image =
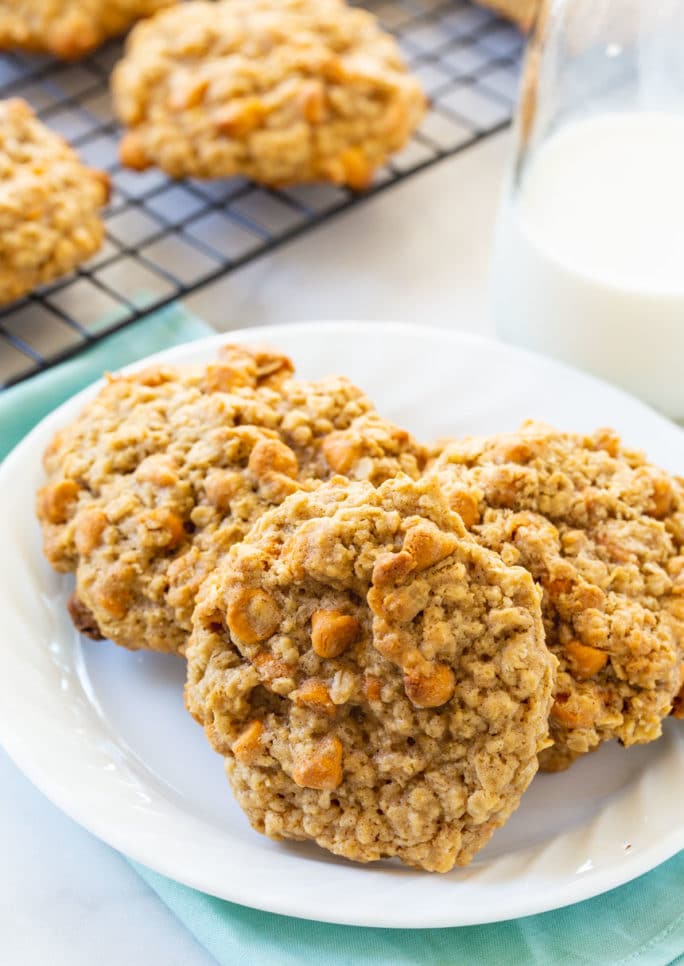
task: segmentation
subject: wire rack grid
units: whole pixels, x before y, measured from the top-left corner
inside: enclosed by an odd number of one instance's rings
[[[112,174],[113,194],[105,214],[106,240],[98,254],[73,273],[0,310],[0,387],[11,385],[66,358],[109,333],[239,267],[332,216],[495,133],[509,123],[517,89],[522,39],[514,28],[465,0],[364,0],[383,25],[396,36],[412,72],[420,79],[432,105],[422,125],[407,147],[378,172],[370,189],[361,196],[333,185],[309,185],[280,190],[265,189],[239,178],[210,181],[171,181],[155,168],[139,174],[122,168],[117,159],[118,130],[108,91],[108,77],[121,52],[121,43],[110,43],[79,64],[61,64],[46,57],[0,54],[0,97],[20,96],[29,101],[45,123],[65,136],[78,150],[83,160]]]

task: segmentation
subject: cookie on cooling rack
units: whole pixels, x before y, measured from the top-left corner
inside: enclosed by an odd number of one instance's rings
[[[312,492],[296,494],[264,516],[201,586],[189,648],[186,704],[225,761],[232,789],[254,828],[276,839],[312,839],[331,852],[364,862],[394,856],[413,866],[442,872],[467,863],[514,810],[537,769],[537,752],[546,742],[555,660],[545,647],[538,590],[526,570],[510,567],[471,539],[434,484],[401,476],[378,487],[336,478]]]
[[[670,711],[681,684],[679,676],[684,650],[684,491],[680,482],[648,463],[642,454],[624,448],[613,431],[604,430],[588,436],[558,432],[540,423],[528,422],[517,432],[448,443],[430,469],[476,539],[510,563],[525,566],[542,588],[547,644],[560,663],[550,723],[554,745],[541,755],[544,770],[560,770],[604,741],[617,738],[624,746],[652,741],[661,735],[661,721]]]
[[[43,125],[23,99],[0,100],[0,303],[11,302],[40,285],[69,272],[96,252],[104,238],[104,228],[99,212],[109,198],[109,180],[107,174],[87,168],[63,138]]]
[[[138,170],[155,164],[172,176],[218,177],[242,175],[270,186],[324,180],[363,189],[391,153],[402,148],[424,114],[426,102],[417,81],[407,73],[394,39],[380,30],[373,15],[338,0],[224,0],[214,3],[196,0],[160,14],[135,28],[129,39],[124,58],[113,73],[113,96],[118,115],[128,131],[119,147],[122,163]]]
[[[76,591],[70,606],[72,618],[82,632],[94,638],[107,637],[126,647],[183,652],[199,582],[232,544],[241,539],[258,516],[296,490],[332,475],[343,461],[347,474],[379,481],[403,469],[419,477],[424,460],[422,449],[410,437],[378,416],[362,392],[346,380],[336,377],[310,382],[289,379],[291,362],[277,352],[230,346],[210,366],[156,367],[130,376],[111,379],[78,419],[58,434],[44,457],[49,480],[37,496],[47,558],[57,570],[76,573]]]
[[[543,0],[475,0],[481,5],[493,10],[498,14],[517,23],[524,31],[528,31],[534,23],[535,19],[542,8]]]
[[[121,33],[137,20],[174,4],[177,0],[0,0],[0,49],[22,49],[32,51],[44,51],[63,59],[76,59],[84,56],[108,39]]]

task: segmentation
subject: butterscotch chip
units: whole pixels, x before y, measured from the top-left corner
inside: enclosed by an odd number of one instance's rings
[[[334,790],[341,784],[343,777],[343,746],[339,739],[333,736],[328,736],[312,746],[298,753],[292,770],[294,783],[304,788],[324,790]]]
[[[108,524],[108,519],[102,510],[93,508],[84,510],[79,514],[74,533],[74,541],[76,550],[78,554],[86,557],[93,551],[100,541]]]
[[[378,678],[371,676],[365,676],[363,680],[363,689],[368,702],[376,702],[381,700],[382,688],[382,681]]]
[[[156,164],[173,177],[225,177],[239,174],[270,185],[326,180],[363,190],[390,154],[402,148],[422,117],[427,103],[417,81],[408,74],[395,41],[381,30],[371,13],[349,6],[342,0],[224,0],[214,3],[195,0],[165,12],[133,29],[124,57],[113,73],[113,95],[119,117],[128,130],[121,144],[121,162],[137,169]]]
[[[379,487],[339,478],[293,496],[261,517],[244,540],[233,547],[201,587],[189,648],[186,703],[226,762],[232,789],[254,827],[274,838],[311,839],[333,852],[363,862],[396,855],[413,866],[441,872],[468,862],[512,812],[537,769],[537,751],[546,744],[555,660],[544,645],[539,594],[529,574],[476,544],[435,485],[401,475]],[[267,595],[279,617],[268,638],[256,642],[230,622],[232,602],[254,593]],[[235,753],[234,743],[255,718],[263,723],[259,758],[248,761]],[[378,561],[404,555],[414,561],[413,570],[378,566]]]
[[[45,51],[57,57],[69,60],[83,57],[106,40],[123,32],[134,22],[176,2],[176,0],[70,0],[0,0],[0,48]]]
[[[278,626],[280,616],[276,602],[267,592],[257,588],[244,588],[231,595],[230,601],[226,614],[226,619],[231,633],[250,644],[256,644],[269,638]]]
[[[319,478],[325,479],[335,474],[345,475],[349,480],[368,480],[377,486],[400,473],[416,478],[422,473],[426,460],[426,450],[404,430],[389,422],[376,412],[370,411],[360,415],[344,429],[331,432],[323,438],[318,452],[312,455],[311,471]]]
[[[293,363],[287,356],[268,346],[246,346],[230,344],[220,348],[218,361],[207,366],[205,381],[208,391],[231,391],[240,387],[266,386],[277,389],[294,371]]]
[[[292,380],[282,386],[279,408],[282,418],[278,432],[296,455],[304,478],[326,481],[337,475],[343,475],[349,479],[368,481],[377,486],[401,473],[416,479],[421,476],[428,453],[409,433],[390,422],[376,412],[372,403],[359,389],[343,377],[333,376],[314,381]],[[347,453],[342,470],[334,457],[331,464],[329,455],[343,446]]]
[[[145,546],[160,546],[170,549],[174,549],[181,544],[186,535],[183,519],[179,514],[167,508],[163,507],[158,509],[144,510],[137,517],[138,522],[142,528],[140,542]]]
[[[565,646],[565,651],[568,657],[574,676],[579,680],[591,678],[597,674],[606,666],[609,656],[606,652],[574,640],[568,642]]]
[[[360,626],[356,618],[342,613],[336,610],[316,610],[311,617],[311,639],[313,650],[321,657],[334,658],[343,653],[356,639],[360,631]]]
[[[555,746],[542,753],[542,766],[557,770],[607,740],[618,738],[625,746],[648,742],[660,736],[662,718],[669,713],[678,689],[678,675],[684,649],[684,615],[678,607],[684,561],[684,491],[679,481],[648,463],[642,454],[624,448],[613,431],[601,430],[589,436],[558,432],[543,424],[528,422],[516,433],[448,442],[428,472],[437,476],[447,496],[467,492],[477,505],[477,520],[469,529],[481,544],[529,570],[543,590],[543,608],[547,642],[560,664],[550,730]]]
[[[419,571],[425,570],[449,556],[454,550],[457,540],[453,534],[445,533],[436,526],[430,522],[421,521],[409,529],[403,543],[402,550],[409,555],[413,562],[415,569]]]
[[[29,105],[19,99],[0,101],[0,303],[9,303],[40,285],[66,274],[86,260],[100,248],[104,235],[104,228],[99,212],[108,200],[109,184],[107,175],[84,166],[65,140],[37,119]],[[3,14],[0,6],[0,34]]]
[[[410,436],[373,414],[372,404],[357,387],[337,376],[306,382],[292,379],[292,362],[275,349],[234,345],[223,347],[217,360],[203,366],[152,366],[127,377],[112,377],[75,422],[61,430],[46,451],[44,461],[48,481],[37,500],[47,558],[57,570],[75,572],[79,599],[89,609],[103,634],[126,647],[182,652],[187,640],[197,590],[203,578],[232,544],[241,539],[264,510],[276,505],[301,488],[333,473],[321,453],[326,436],[340,431],[360,435],[372,424],[372,439],[348,472],[377,481],[404,468],[419,476],[423,451]],[[253,620],[261,627],[262,618],[249,608],[232,620]]]
[[[298,690],[292,693],[292,699],[295,704],[306,706],[325,713],[334,715],[336,711],[336,707],[331,698],[327,687],[322,681],[315,679],[304,680]]]
[[[452,696],[455,689],[455,678],[453,670],[445,664],[432,665],[428,662],[421,662],[421,667],[408,669],[405,673],[404,680],[405,691],[412,704],[418,708],[433,708],[443,706]]]
[[[78,499],[80,488],[74,480],[62,480],[54,484],[43,487],[38,493],[37,506],[37,513],[40,518],[51,524],[61,524],[65,523],[73,511]]]
[[[600,713],[600,707],[598,697],[593,693],[580,693],[575,691],[570,694],[558,693],[551,710],[551,720],[571,728],[588,728],[592,726]]]
[[[479,511],[478,502],[475,496],[471,492],[455,490],[450,493],[450,507],[460,515],[466,529],[471,529],[473,525],[479,522]]]
[[[247,725],[234,742],[232,746],[232,751],[236,758],[246,764],[249,764],[259,756],[261,748],[261,737],[263,733],[263,726],[262,722],[258,720],[254,720]]]

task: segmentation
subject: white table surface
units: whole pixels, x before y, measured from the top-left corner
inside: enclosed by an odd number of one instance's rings
[[[487,260],[501,180],[509,150],[509,135],[503,134],[489,140],[405,182],[188,299],[185,305],[219,329],[302,320],[327,319],[406,320],[490,334],[486,303]],[[0,963],[4,966],[139,966],[205,966],[214,962],[120,856],[60,813],[24,777],[0,749]]]

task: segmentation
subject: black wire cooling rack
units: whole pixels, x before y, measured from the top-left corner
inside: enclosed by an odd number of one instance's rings
[[[377,14],[384,27],[396,35],[412,71],[419,77],[431,101],[431,110],[409,145],[378,173],[370,190],[360,196],[331,185],[312,185],[277,191],[263,189],[242,179],[172,182],[156,169],[137,174],[119,166],[116,153],[119,134],[108,92],[108,74],[121,53],[121,44],[111,43],[77,65],[59,63],[44,57],[0,54],[0,98],[19,95],[29,101],[42,119],[72,142],[85,162],[111,172],[114,191],[105,215],[107,239],[99,253],[77,271],[0,310],[0,386],[11,385],[66,358],[105,335],[245,264],[324,220],[498,131],[510,121],[517,85],[522,38],[514,28],[465,0],[366,0],[363,4]]]

